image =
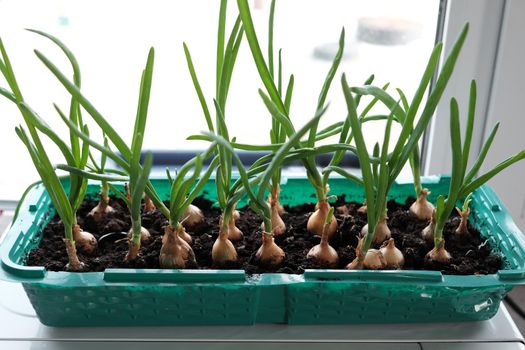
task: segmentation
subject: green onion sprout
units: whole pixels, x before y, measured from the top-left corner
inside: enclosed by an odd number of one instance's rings
[[[271,154],[271,161],[257,168],[246,171],[231,142],[219,135],[210,132],[204,133],[206,139],[216,142],[232,157],[239,170],[239,178],[232,187],[233,192],[229,197],[227,204],[227,211],[231,210],[242,196],[248,194],[250,207],[259,215],[263,218],[264,228],[262,235],[262,242],[261,246],[255,254],[256,259],[262,264],[270,266],[277,266],[281,264],[285,257],[285,252],[275,243],[272,224],[271,208],[265,198],[265,191],[269,184],[274,173],[277,168],[282,166],[290,158],[287,158],[290,152],[305,134],[311,131],[325,112],[326,107],[317,111],[316,115],[300,129],[289,136],[288,141],[279,147],[275,152]],[[308,150],[299,150],[298,158],[304,158]],[[256,194],[252,190],[253,186],[258,186]]]
[[[201,175],[203,161],[211,156],[215,147],[213,144],[211,148],[189,160],[182,166],[171,184],[169,208],[163,203],[150,181],[146,183],[145,192],[168,221],[164,229],[165,233],[159,259],[162,268],[183,268],[196,266],[195,256],[191,247],[187,241],[191,241],[191,237],[184,228],[183,223],[186,218],[184,214],[206,182],[217,165],[215,157],[206,171]],[[129,175],[132,170],[132,150],[103,116],[89,101],[75,84],[70,81],[52,62],[39,51],[35,51],[36,55],[61,83],[72,96],[88,113],[103,131],[119,153],[107,148],[91,139],[88,134],[81,130],[73,123],[62,115],[62,119],[74,134],[80,138],[88,145],[107,155]],[[148,64],[143,73],[137,116],[146,114],[149,102],[149,96],[153,63],[153,47],[148,57]],[[185,177],[193,168],[193,176]],[[145,118],[141,117],[141,123],[145,123]],[[93,176],[97,174],[83,174]],[[122,177],[117,179],[122,182]]]
[[[221,0],[218,26],[216,86],[216,95],[214,101],[216,119],[215,126],[212,120],[210,112],[197,77],[192,59],[187,44],[183,45],[191,77],[210,133],[215,132],[224,139],[230,141],[230,137],[225,119],[227,97],[238,52],[244,35],[244,30],[240,19],[238,16],[225,45],[226,16],[227,0]],[[222,144],[218,144],[216,151],[219,162],[216,172],[216,186],[218,198],[218,202],[222,212],[219,225],[219,234],[212,248],[212,257],[214,264],[220,265],[237,260],[237,253],[232,241],[242,240],[243,234],[237,227],[235,222],[239,215],[236,209],[236,203],[227,205],[233,193],[231,189],[232,183],[232,157]]]
[[[307,258],[313,259],[328,267],[336,267],[339,261],[339,257],[337,251],[332,247],[330,245],[328,241],[328,233],[327,231],[333,216],[334,211],[334,207],[331,207],[326,218],[323,232],[321,238],[321,242],[310,249],[307,255]]]
[[[471,169],[467,173],[467,168],[475,116],[475,110],[477,94],[476,83],[472,81],[470,87],[470,93],[467,123],[465,130],[465,138],[462,145],[460,132],[459,109],[456,99],[452,98],[450,102],[450,128],[452,155],[452,167],[451,180],[447,197],[439,196],[437,202],[435,213],[434,224],[430,224],[422,233],[426,239],[434,239],[434,248],[427,254],[426,259],[443,263],[448,263],[451,257],[445,248],[445,241],[443,237],[443,229],[456,205],[458,199],[465,197],[463,209],[468,215],[469,195],[476,189],[481,186],[503,170],[515,163],[525,158],[525,149],[508,158],[480,176],[476,177],[484,161],[499,128],[499,123],[494,126]]]
[[[271,51],[273,46],[273,12],[270,17],[270,36],[268,66],[262,53],[250,12],[247,0],[237,0],[239,11],[253,58],[261,80],[265,87],[266,94],[260,91],[260,95],[273,118],[272,127],[272,142],[279,143],[294,134],[295,129],[289,116],[290,105],[294,81],[293,74],[290,78],[284,99],[280,82],[282,81],[280,67],[277,86],[273,74],[273,56]],[[316,166],[314,156],[309,156],[301,159],[307,173],[307,177],[316,191],[317,201],[316,210],[310,217],[307,224],[307,229],[321,237],[330,206],[328,200],[329,186],[323,182],[322,176]],[[342,57],[344,46],[344,28],[339,39],[339,48],[327,75],[319,96],[317,107],[318,111],[324,108],[325,103],[328,92]],[[317,131],[319,126],[315,122],[309,133],[308,140],[301,144],[298,139],[297,149],[303,146],[313,148],[321,133]],[[277,186],[280,182],[280,174],[276,173],[272,182],[273,196],[277,196],[279,190]],[[327,230],[329,237],[333,236],[337,229],[337,221],[333,216]]]
[[[465,199],[463,204],[461,208],[456,207],[457,212],[460,217],[460,222],[455,232],[459,235],[463,235],[467,233],[468,233],[468,220],[470,213],[470,207],[469,207],[472,197],[472,193],[470,193]]]
[[[110,200],[109,193],[109,184],[106,180],[101,180],[100,190],[99,195],[99,201],[97,205],[88,213],[88,216],[91,216],[95,222],[100,222],[109,214],[114,213],[114,208],[109,204]],[[91,152],[89,152],[89,157],[92,165],[87,165],[88,169],[99,174],[104,174],[107,157],[104,153],[101,153],[101,157],[100,164],[97,163],[93,156]],[[109,148],[109,144],[106,136],[104,134],[104,146]]]
[[[39,131],[48,137],[59,149],[69,165],[82,169],[86,166],[88,160],[89,146],[86,142],[81,143],[79,139],[74,133],[70,133],[70,145],[60,138],[33,110],[24,100],[7,53],[3,44],[0,39],[0,50],[2,57],[0,61],[0,71],[6,80],[11,90],[0,89],[0,93],[11,101],[16,103],[25,122],[27,129],[20,125],[15,129],[18,136],[26,147],[56,210],[64,226],[65,242],[68,258],[67,270],[74,271],[82,271],[85,267],[84,263],[79,260],[77,253],[77,248],[86,253],[91,253],[97,248],[97,242],[94,236],[90,233],[83,231],[77,223],[76,213],[84,198],[87,187],[87,180],[81,176],[72,174],[69,179],[69,192],[64,188],[64,184],[57,175],[39,135]],[[42,32],[32,31],[48,38],[58,45],[66,55],[72,65],[74,73],[74,86],[79,87],[81,82],[78,64],[75,58],[58,39]],[[72,98],[70,104],[69,121],[77,127],[81,127],[84,133],[89,134],[88,126],[83,124],[79,106],[76,99]]]

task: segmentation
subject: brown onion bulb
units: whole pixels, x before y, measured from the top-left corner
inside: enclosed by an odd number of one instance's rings
[[[95,250],[97,246],[97,241],[95,237],[91,233],[82,230],[78,224],[74,224],[73,227],[73,236],[75,243],[76,248],[85,253],[91,254]]]
[[[329,211],[330,206],[326,200],[318,203],[318,208],[311,215],[308,220],[307,225],[307,230],[321,236],[324,228],[325,221]],[[328,227],[327,232],[329,239],[334,235],[337,230],[337,221],[335,215],[330,222]]]
[[[272,225],[273,231],[272,229],[273,234],[277,236],[283,234],[286,230],[286,226],[279,213],[277,206],[273,205],[271,205],[271,219]],[[261,225],[261,229],[266,232],[264,221]]]
[[[356,256],[353,261],[348,264],[345,268],[351,270],[359,270],[363,269],[364,257],[362,250],[363,239],[361,238],[362,239],[358,239],[358,243],[356,248],[355,249]]]
[[[325,223],[321,238],[321,242],[317,245],[311,248],[307,255],[307,257],[315,260],[325,265],[332,267],[336,267],[338,263],[339,259],[337,251],[328,243],[328,236],[327,231],[330,224],[325,222]],[[329,213],[329,215],[333,215],[333,213]]]
[[[212,259],[215,265],[222,265],[230,261],[237,261],[238,257],[236,250],[234,246],[227,236],[227,232],[223,234],[219,234],[219,236],[214,243],[212,249]]]
[[[436,225],[436,221],[435,214],[436,216],[435,210],[434,210],[430,220],[430,223],[421,231],[421,235],[424,240],[430,243],[434,240],[434,236]]]
[[[433,214],[434,208],[433,204],[427,201],[427,197],[430,193],[429,189],[423,188],[420,192],[415,202],[411,205],[409,209],[418,219],[423,220],[430,220]]]
[[[385,259],[380,251],[376,249],[369,249],[365,256],[364,262],[363,263],[363,267],[364,269],[375,270],[382,269],[386,268],[387,265]]]
[[[337,251],[326,242],[325,243],[321,242],[322,243],[318,244],[311,248],[306,257],[317,261],[324,265],[331,267],[335,267],[338,265],[339,259]]]
[[[375,245],[378,245],[391,238],[391,231],[388,226],[387,223],[387,217],[383,217],[377,224],[375,230],[373,239],[372,243]],[[361,237],[365,237],[368,233],[368,224],[367,224],[362,228],[361,233]]]
[[[176,228],[172,228],[170,225],[164,226],[164,235],[162,239],[162,246],[160,251],[159,260],[160,267],[163,268],[176,269],[196,266],[195,255],[190,245],[179,236],[185,232],[184,226],[180,225]]]
[[[395,246],[395,242],[393,238],[390,238],[383,246],[380,250],[384,258],[386,263],[386,267],[396,269],[401,268],[404,264],[404,257],[401,251]]]
[[[270,233],[263,232],[262,242],[261,246],[256,253],[256,258],[261,262],[268,265],[275,266],[280,265],[284,259],[285,255],[284,251],[274,242],[274,236]]]
[[[470,208],[468,208],[464,211],[459,208],[456,207],[456,211],[457,211],[460,217],[460,222],[456,230],[455,231],[456,234],[460,235],[468,233],[468,219],[470,212]]]
[[[140,237],[141,237],[140,239],[141,243],[145,243],[149,241],[151,237],[151,235],[149,231],[145,228],[141,226]],[[131,240],[133,235],[133,231],[131,228],[128,232],[127,238]]]
[[[147,212],[152,212],[156,210],[157,209],[155,205],[151,199],[147,194],[144,194],[144,211]]]
[[[125,258],[126,261],[132,260],[136,258],[138,256],[141,245],[141,243],[144,243],[150,240],[151,236],[151,235],[148,230],[141,226],[140,231],[140,241],[137,245],[133,240],[133,228],[129,230],[127,237],[128,237],[128,243],[129,247],[128,252]]]
[[[190,204],[184,212],[182,216],[183,220],[182,221],[184,226],[188,229],[192,229],[203,221],[204,217],[204,216],[201,210],[196,206],[192,204]],[[190,242],[188,243],[191,243],[191,239]]]
[[[109,197],[100,192],[99,194],[100,198],[99,202],[98,203],[87,215],[87,216],[91,216],[95,222],[101,222],[106,216],[107,215],[114,212],[114,208],[109,205]]]
[[[425,259],[442,263],[447,264],[449,263],[452,257],[451,256],[445,248],[445,241],[441,240],[437,247],[434,247],[430,252],[426,254]]]

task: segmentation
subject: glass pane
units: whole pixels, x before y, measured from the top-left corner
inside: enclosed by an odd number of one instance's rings
[[[22,29],[33,28],[49,32],[64,41],[76,55],[82,70],[82,88],[85,94],[106,118],[110,120],[125,140],[131,140],[140,76],[150,45],[156,48],[155,72],[145,148],[166,150],[201,149],[205,144],[184,139],[207,128],[186,67],[182,46],[183,40],[189,45],[200,81],[210,106],[214,95],[215,79],[216,24],[219,1],[208,0],[175,1],[29,0],[0,0],[0,34],[11,58],[26,100],[52,127],[67,136],[66,131],[51,104],[55,102],[64,109],[68,109],[68,95],[47,69],[38,60],[31,49],[38,48],[63,70],[70,73],[69,65],[59,50],[44,39]],[[314,114],[319,92],[336,50],[341,27],[346,28],[346,49],[340,72],[346,72],[351,85],[361,85],[372,72],[376,77],[375,84],[393,83],[390,89],[401,87],[411,99],[434,44],[439,5],[439,0],[428,1],[406,0],[393,2],[386,0],[360,1],[336,0],[329,1],[279,0],[276,5],[274,54],[282,47],[284,80],[293,73],[295,77],[295,88],[290,115],[295,125],[300,126]],[[229,121],[230,135],[236,136],[239,142],[264,144],[269,142],[270,118],[256,91],[262,87],[247,44],[243,42],[232,82],[226,114]],[[17,170],[0,173],[0,198],[17,198],[26,186],[37,177],[29,158],[12,129],[23,121],[12,104],[1,98],[0,109],[3,124],[0,133],[3,150],[17,150],[2,154],[2,163]],[[330,106],[321,127],[344,119],[346,110],[340,84],[340,74],[336,75],[328,99]],[[266,43],[270,0],[250,1],[260,41]],[[383,136],[384,122],[373,122],[365,127],[367,143],[371,146]],[[229,1],[229,29],[235,19],[236,1]],[[61,161],[58,151],[52,147],[52,159]],[[385,113],[379,105],[372,113]],[[0,79],[0,86],[5,87],[5,82]],[[86,114],[87,123],[93,124]]]

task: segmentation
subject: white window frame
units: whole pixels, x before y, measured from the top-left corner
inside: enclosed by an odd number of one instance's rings
[[[477,88],[476,122],[473,133],[471,148],[471,155],[476,155],[482,146],[486,131],[489,106],[495,70],[495,66],[503,23],[506,0],[448,0],[443,4],[446,8],[444,25],[441,29],[445,55],[450,51],[464,24],[469,21],[469,33],[458,60],[453,74],[444,92],[424,141],[423,163],[425,175],[449,173],[451,168],[451,161],[449,121],[450,99],[454,96],[458,101],[460,108],[460,120],[462,126],[466,125],[470,83],[472,79],[476,80]],[[473,161],[471,156],[470,163]]]
[[[523,37],[525,26],[523,19],[525,12],[525,0],[448,0],[444,31],[444,45],[447,52],[450,48],[465,21],[470,21],[470,32],[454,73],[439,105],[425,143],[424,174],[449,173],[451,166],[451,156],[449,144],[449,102],[452,95],[458,99],[462,111],[461,118],[463,129],[466,124],[466,113],[470,80],[474,78],[477,82],[478,92],[476,115],[471,152],[469,162],[472,163],[495,124],[501,122],[497,135],[479,173],[484,173],[503,160],[525,148],[525,139],[523,135],[525,129],[523,81],[525,81],[525,70],[523,63],[525,56],[525,41]],[[507,208],[517,226],[525,233],[525,187],[523,183],[525,176],[525,161],[513,165],[512,169],[504,171],[488,182]]]

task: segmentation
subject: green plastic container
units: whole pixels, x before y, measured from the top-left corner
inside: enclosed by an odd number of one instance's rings
[[[245,275],[243,270],[140,270],[108,269],[104,272],[84,273],[52,272],[40,267],[24,267],[24,258],[31,249],[39,244],[39,233],[54,213],[50,205],[50,199],[41,185],[32,189],[22,204],[21,213],[7,234],[0,248],[1,267],[0,278],[22,283],[32,304],[42,323],[51,326],[132,326],[175,325],[215,325],[269,323],[310,324],[434,322],[486,320],[495,315],[503,298],[514,285],[525,283],[525,240],[496,195],[487,185],[474,192],[472,204],[474,224],[490,242],[505,258],[506,266],[496,274],[479,276],[453,276],[434,271],[372,271],[308,270],[303,275],[279,274]],[[294,205],[314,200],[312,188],[305,178],[288,178],[282,185],[282,203]],[[346,194],[348,200],[363,201],[363,190],[344,179],[336,178],[330,181],[332,195]],[[439,194],[446,194],[450,178],[434,176],[424,179],[424,183],[432,192],[432,201]],[[402,202],[414,192],[412,184],[395,183],[390,192],[390,198]],[[164,180],[153,180],[160,193],[168,194],[168,183]],[[209,200],[215,200],[214,184],[210,181],[204,191]],[[92,183],[89,190],[93,193],[98,192],[98,186]]]

